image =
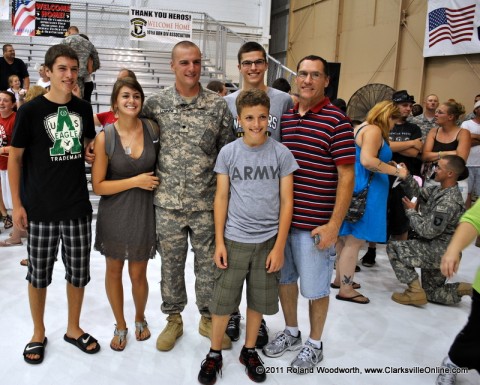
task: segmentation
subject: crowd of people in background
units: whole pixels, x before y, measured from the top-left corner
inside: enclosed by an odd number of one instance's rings
[[[202,69],[200,49],[193,42],[181,41],[172,50],[171,67],[176,83],[147,97],[132,71],[121,67],[111,95],[111,110],[94,114],[90,102],[92,88],[90,75],[102,65],[94,45],[72,25],[63,43],[50,47],[38,69],[39,81],[31,86],[26,64],[16,57],[12,44],[5,44],[0,62],[0,213],[5,229],[13,229],[0,247],[19,246],[28,238],[28,258],[20,262],[27,267],[28,294],[32,312],[33,334],[23,353],[26,363],[41,364],[47,343],[44,320],[46,296],[59,246],[66,272],[69,318],[64,339],[89,355],[100,351],[100,343],[79,326],[85,285],[89,282],[92,208],[89,200],[84,162],[92,163],[92,190],[100,196],[94,248],[106,257],[105,287],[116,323],[110,349],[124,351],[128,341],[128,323],[124,317],[122,271],[127,260],[135,307],[135,339],[143,342],[152,336],[145,315],[149,288],[146,276],[148,262],[158,252],[161,258],[161,311],[167,315],[165,328],[156,339],[157,350],[170,351],[183,333],[182,312],[186,304],[185,265],[189,243],[193,247],[196,303],[200,314],[199,333],[212,341],[197,378],[202,384],[213,384],[223,365],[222,350],[230,349],[240,335],[242,282],[247,284],[246,335],[240,359],[252,381],[261,382],[267,377],[257,348],[269,357],[277,357],[288,351],[299,351],[290,366],[298,373],[309,373],[323,358],[322,335],[328,312],[330,289],[338,290],[335,299],[366,306],[371,300],[358,291],[362,285],[354,281],[360,249],[369,244],[360,262],[367,268],[376,264],[376,244],[383,244],[397,279],[408,286],[403,293],[392,293],[392,300],[401,305],[456,304],[465,296],[473,297],[471,318],[443,362],[443,368],[469,367],[479,370],[478,346],[469,348],[470,359],[459,353],[468,336],[479,339],[472,325],[478,317],[478,274],[474,286],[468,282],[446,283],[459,265],[459,254],[476,236],[480,248],[477,197],[480,193],[480,95],[476,95],[472,110],[452,99],[441,102],[436,94],[426,95],[422,108],[405,89],[371,107],[364,121],[350,121],[345,100],[330,101],[324,92],[330,81],[328,62],[313,54],[299,60],[293,91],[290,82],[280,77],[270,86],[264,82],[269,60],[263,47],[255,42],[246,42],[237,53],[242,87],[232,93],[222,81],[214,80],[204,87],[199,81]],[[270,341],[264,315],[278,313],[280,301],[286,326]],[[303,339],[297,319],[299,293],[309,300],[309,332]],[[352,198],[367,190],[364,214],[356,221],[345,218]],[[436,384],[454,383],[454,372],[440,374]],[[95,136],[95,126],[103,127]]]

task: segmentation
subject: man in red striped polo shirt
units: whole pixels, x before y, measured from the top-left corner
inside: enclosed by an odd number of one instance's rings
[[[340,110],[331,104],[329,98],[325,96],[325,89],[329,83],[328,63],[321,57],[312,55],[304,58],[298,63],[296,84],[300,102],[282,116],[281,123],[282,143],[291,150],[300,167],[294,174],[294,210],[292,223],[285,251],[285,262],[281,272],[280,289],[280,298],[286,324],[285,330],[277,334],[276,338],[262,349],[264,354],[271,357],[278,357],[288,350],[300,350],[298,356],[292,361],[291,366],[294,371],[300,373],[309,373],[324,358],[321,339],[329,304],[330,283],[336,256],[335,247],[339,230],[349,206],[354,186],[354,174],[355,150],[352,126],[348,117]],[[298,282],[300,277],[300,293],[309,300],[310,332],[309,337],[303,346],[297,320]]]

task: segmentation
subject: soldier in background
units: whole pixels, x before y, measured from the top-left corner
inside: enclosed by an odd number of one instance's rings
[[[435,112],[439,105],[439,100],[438,96],[434,94],[430,94],[425,98],[424,102],[424,106],[423,113],[416,116],[412,116],[407,119],[408,122],[415,124],[421,128],[422,134],[422,140],[424,143],[429,131],[434,127],[436,127],[435,120]]]
[[[419,235],[418,239],[391,241],[387,244],[387,253],[394,271],[400,282],[408,284],[408,288],[402,293],[396,293],[392,294],[392,300],[398,303],[406,305],[424,305],[428,301],[448,305],[460,302],[463,295],[472,295],[472,286],[468,283],[446,283],[440,269],[441,258],[444,253],[453,234],[460,218],[464,211],[464,204],[461,193],[458,187],[457,180],[463,180],[469,175],[463,159],[456,155],[447,155],[439,160],[435,175],[435,181],[440,183],[440,186],[432,186],[420,188],[411,174],[401,183],[407,196],[403,198],[406,214],[410,221],[411,228]],[[412,201],[413,197],[417,197],[420,205],[419,211],[415,211],[416,203]],[[422,280],[421,285],[415,268],[421,268]]]
[[[61,44],[67,44],[73,48],[79,57],[79,70],[77,82],[82,96],[84,95],[85,79],[89,77],[90,73],[94,72],[100,68],[100,62],[97,50],[91,42],[80,35],[79,32],[78,27],[74,26],[70,26],[67,32],[67,37],[62,40]],[[90,70],[88,63],[91,56],[92,63]]]
[[[158,350],[167,351],[173,348],[177,339],[183,334],[183,322],[180,314],[187,303],[187,296],[185,284],[185,264],[187,256],[189,238],[194,251],[194,264],[196,301],[201,317],[199,328],[200,335],[211,338],[211,316],[208,306],[213,293],[215,265],[213,259],[215,244],[215,233],[213,217],[213,203],[216,186],[216,177],[213,171],[218,153],[223,146],[233,139],[233,118],[224,99],[212,91],[203,88],[199,82],[201,71],[201,51],[195,44],[189,41],[183,41],[176,44],[172,51],[171,68],[175,76],[175,85],[162,90],[148,98],[145,102],[143,109],[144,116],[154,120],[160,125],[160,150],[155,173],[160,179],[160,185],[156,191],[154,201],[156,218],[157,248],[161,256],[161,292],[163,301],[161,308],[167,316],[168,324],[159,336],[156,345]],[[224,334],[222,349],[231,348],[231,340]]]

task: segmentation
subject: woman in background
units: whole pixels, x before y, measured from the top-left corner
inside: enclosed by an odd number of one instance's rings
[[[354,129],[356,150],[355,181],[354,193],[361,192],[369,183],[365,212],[361,219],[353,224],[344,220],[339,233],[340,238],[337,247],[338,258],[336,266],[336,276],[332,287],[339,287],[339,292],[335,299],[361,304],[369,304],[369,299],[355,290],[360,286],[352,282],[359,251],[365,240],[381,243],[385,243],[387,234],[386,223],[387,200],[389,188],[388,175],[404,178],[409,174],[407,170],[388,163],[393,155],[388,143],[389,133],[401,113],[392,101],[383,101],[378,103],[370,110],[364,123]]]
[[[433,179],[435,168],[439,159],[446,155],[457,155],[461,157],[466,161],[470,152],[471,144],[471,137],[470,132],[466,129],[458,127],[456,123],[465,112],[465,108],[462,104],[458,103],[453,100],[449,100],[438,107],[435,113],[435,122],[438,127],[430,130],[428,134],[423,148],[422,157],[423,164],[422,171],[422,176],[424,179],[424,184],[427,186],[435,183]],[[468,186],[467,181],[460,181],[458,185],[466,202]]]

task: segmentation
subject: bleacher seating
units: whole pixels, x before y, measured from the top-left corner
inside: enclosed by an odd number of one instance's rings
[[[171,52],[158,51],[150,51],[142,49],[128,48],[120,48],[116,49],[97,47],[102,67],[92,75],[95,86],[92,96],[92,105],[95,113],[109,110],[111,89],[121,68],[127,68],[134,71],[147,97],[155,91],[172,85],[174,81],[174,75],[171,71],[170,64]],[[38,66],[44,61],[44,55],[49,46],[45,45],[21,44],[15,44],[16,57],[24,60],[28,67],[31,84],[35,84],[39,77],[37,70]],[[221,76],[221,71],[217,71],[209,62],[208,58],[204,58],[200,82],[205,85],[211,80]]]

